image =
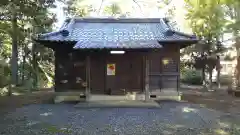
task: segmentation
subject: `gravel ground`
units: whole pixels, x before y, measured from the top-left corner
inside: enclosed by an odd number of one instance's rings
[[[161,108],[153,108],[149,109],[145,108],[91,108],[87,109],[75,108],[73,104],[38,104],[25,106],[17,109],[13,112],[9,113],[4,116],[0,116],[0,135],[134,135],[166,135],[171,134],[184,135],[217,134],[221,135],[226,134],[240,134],[238,130],[240,126],[240,118],[216,111],[207,109],[194,104],[165,102],[167,103],[161,103]]]

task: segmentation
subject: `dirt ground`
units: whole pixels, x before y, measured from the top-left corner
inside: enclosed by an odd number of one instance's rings
[[[207,91],[202,91],[200,86],[182,86],[181,90],[182,94],[182,100],[189,102],[189,103],[200,104],[201,106],[216,110],[227,113],[232,114],[240,115],[240,97],[235,97],[231,95],[227,94],[226,87],[223,87],[214,91],[209,92]],[[7,97],[0,97],[0,113],[5,113],[21,107],[24,105],[43,103],[44,104],[53,103],[54,92],[51,90],[42,90],[44,91],[32,93],[24,95],[15,96]]]
[[[0,96],[0,114],[2,113],[6,113],[10,111],[12,111],[23,106],[24,105],[36,104],[41,103],[53,103],[54,92],[51,90],[43,90],[41,91],[32,93],[21,95],[15,96],[15,95],[8,97],[10,96]]]
[[[187,101],[191,103],[199,104],[202,106],[212,109],[227,113],[232,114],[240,115],[240,97],[236,97],[227,93],[227,88],[225,87],[223,87],[219,89],[215,89],[215,91],[204,91],[199,87],[195,87],[189,88],[182,88],[182,100]]]

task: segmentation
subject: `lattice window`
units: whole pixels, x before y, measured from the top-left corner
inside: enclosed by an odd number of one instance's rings
[[[162,59],[162,73],[163,73],[177,72],[178,67],[177,69],[178,65],[177,61],[172,58],[168,58],[170,57],[166,58],[168,57]]]

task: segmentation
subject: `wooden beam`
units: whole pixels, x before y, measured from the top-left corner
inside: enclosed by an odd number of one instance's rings
[[[59,83],[56,81],[59,81],[59,77],[58,79],[59,76],[58,74],[59,68],[59,61],[58,63],[59,57],[58,59],[59,55],[58,57],[58,52],[56,49],[54,52],[55,59],[55,63],[54,76],[54,90],[56,93]]]
[[[145,92],[145,64],[146,66],[145,61],[145,55],[144,54],[140,55],[142,56],[142,70],[141,68],[142,72],[141,70],[142,74],[141,78],[142,76],[141,81],[142,92]]]
[[[90,56],[87,56],[86,59],[86,80],[87,84],[86,89],[86,100],[88,101],[90,96],[90,92],[91,86],[90,81],[91,83],[90,79],[91,81],[90,74],[90,70],[91,72],[90,67]]]
[[[150,99],[149,86],[149,59],[147,53],[145,56],[145,65],[146,63],[145,68],[145,101],[148,101]]]
[[[177,61],[177,65],[178,63],[177,68],[178,75],[177,78],[177,91],[179,91],[180,85],[180,63],[181,65],[180,56],[180,48],[178,45],[178,50],[177,54],[178,52],[177,58],[178,56]]]

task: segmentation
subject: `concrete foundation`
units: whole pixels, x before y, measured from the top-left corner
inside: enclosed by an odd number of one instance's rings
[[[89,98],[86,98],[85,94],[80,92],[61,92],[56,94],[54,102],[57,103],[69,101],[136,101],[134,100],[140,101],[144,101],[145,99],[145,94],[141,94],[135,93],[127,94],[122,96],[112,95],[89,95]],[[150,100],[169,100],[180,101],[181,99],[181,95],[176,91],[163,91],[159,92],[150,92]]]
[[[67,102],[78,101],[85,101],[85,94],[82,92],[56,92],[54,100],[55,103]]]
[[[159,108],[160,106],[157,102],[151,101],[146,101],[148,102],[143,101],[131,100],[132,101],[128,100],[124,100],[126,101],[122,100],[118,101],[116,100],[112,101],[102,100],[100,101],[93,101],[85,102],[81,102],[75,105],[74,107],[81,108],[112,108],[110,107],[117,108],[122,108],[120,107],[127,108]]]

